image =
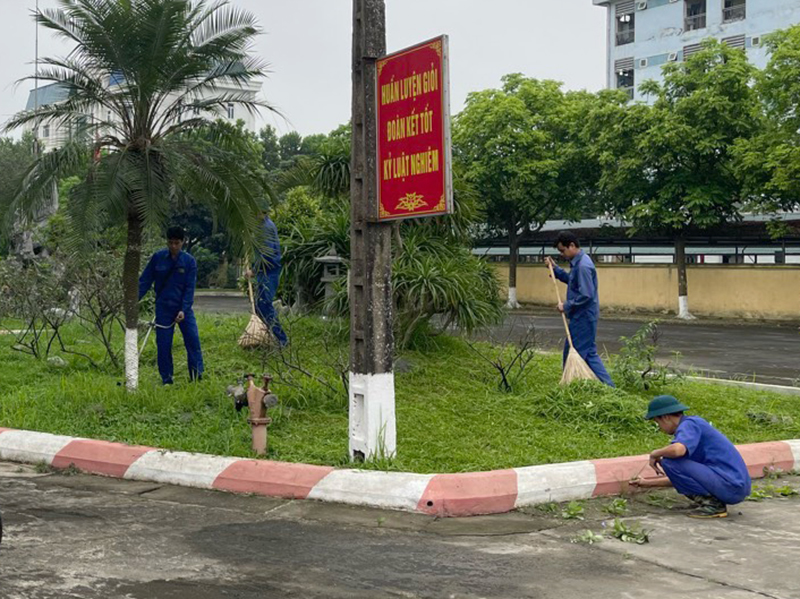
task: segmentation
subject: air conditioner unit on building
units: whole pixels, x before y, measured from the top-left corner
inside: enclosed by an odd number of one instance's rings
[[[648,3],[647,5],[647,1],[639,1],[637,4],[637,10],[643,10],[647,9]]]
[[[648,59],[647,58],[643,58],[638,61],[639,68],[647,68],[649,63]]]
[[[670,62],[674,62],[678,60],[678,53],[676,52],[672,52],[668,54],[668,61]]]

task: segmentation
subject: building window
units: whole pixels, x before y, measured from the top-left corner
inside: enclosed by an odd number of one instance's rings
[[[42,137],[45,138],[49,138],[50,134],[50,125],[44,125],[42,131]]]
[[[616,45],[618,46],[633,43],[635,40],[635,10],[634,1],[619,3],[616,8]]]
[[[706,12],[707,14],[706,0],[685,0],[685,23],[684,27],[685,31],[691,31],[706,28]]]
[[[230,102],[227,106],[227,118],[230,119],[234,119],[234,105]]]
[[[746,0],[724,0],[723,11],[723,23],[728,23],[743,20],[746,18]]]
[[[620,69],[616,71],[617,83],[617,88],[623,90],[628,94],[629,98],[633,99],[634,95],[634,71],[633,66],[629,68]]]

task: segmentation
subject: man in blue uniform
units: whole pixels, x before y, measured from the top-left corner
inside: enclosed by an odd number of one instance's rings
[[[599,318],[599,307],[597,273],[591,258],[580,249],[580,244],[576,236],[569,232],[561,232],[558,236],[555,246],[563,258],[569,260],[571,268],[569,273],[557,266],[551,258],[546,257],[546,266],[552,265],[557,279],[568,285],[566,301],[558,304],[558,310],[566,315],[569,320],[569,328],[573,343],[577,351],[601,382],[614,387],[613,382],[597,352],[596,342],[597,326]],[[565,363],[569,352],[569,344],[566,340],[562,359]]]
[[[745,500],[751,492],[751,479],[743,458],[734,445],[720,432],[702,418],[683,414],[690,409],[672,396],[664,395],[655,398],[650,402],[646,419],[654,419],[662,432],[674,436],[672,442],[665,447],[650,453],[650,465],[657,474],[664,478],[633,480],[630,484],[640,487],[656,487],[671,486],[698,505],[688,516],[696,518],[727,518],[727,505],[739,503]]]
[[[192,308],[197,274],[196,260],[189,254],[182,251],[185,235],[182,227],[169,227],[167,234],[167,249],[156,252],[150,259],[139,280],[139,300],[143,297],[154,283],[156,297],[155,312],[158,369],[164,384],[173,384],[172,342],[176,323],[180,327],[187,353],[189,375],[191,380],[200,380],[203,370],[203,361],[197,324]]]
[[[288,339],[279,322],[273,303],[278,287],[282,267],[281,262],[281,249],[279,241],[277,227],[265,211],[261,229],[262,237],[258,258],[246,275],[251,278],[255,276],[257,284],[256,308],[259,316],[270,329],[281,347],[285,347],[288,343]]]

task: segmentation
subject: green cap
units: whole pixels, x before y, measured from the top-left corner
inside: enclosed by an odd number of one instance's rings
[[[659,416],[681,412],[689,410],[690,408],[677,400],[674,396],[666,395],[656,396],[649,404],[648,411],[645,418],[649,420]]]

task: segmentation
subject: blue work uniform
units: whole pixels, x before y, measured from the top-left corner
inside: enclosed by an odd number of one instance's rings
[[[661,466],[675,488],[680,494],[688,495],[712,496],[727,504],[735,504],[744,500],[751,492],[751,479],[744,460],[736,448],[727,438],[704,419],[696,416],[683,416],[676,431],[672,443],[682,443],[688,452],[682,457],[673,459],[665,458],[661,459]]]
[[[596,341],[597,326],[599,318],[599,307],[597,275],[592,259],[581,250],[570,262],[571,268],[569,273],[559,267],[554,267],[554,273],[557,279],[568,285],[567,298],[563,305],[565,314],[569,320],[569,330],[575,348],[600,381],[610,386],[615,386],[597,352]],[[562,358],[565,364],[569,351],[569,343],[566,339]]]
[[[278,320],[273,304],[274,299],[277,292],[281,270],[281,251],[277,228],[272,220],[267,215],[264,219],[262,226],[262,247],[260,251],[260,259],[254,264],[252,269],[256,275],[257,289],[256,308],[259,316],[270,329],[281,347],[287,345],[288,339]]]
[[[172,383],[173,375],[172,345],[174,333],[174,325],[178,312],[183,311],[185,319],[179,323],[187,354],[189,374],[191,379],[200,379],[204,369],[197,322],[192,308],[197,274],[196,260],[189,254],[181,251],[174,260],[167,248],[154,253],[139,279],[139,300],[143,297],[154,283],[156,299],[155,303],[157,355],[158,367],[162,380],[166,384]]]

